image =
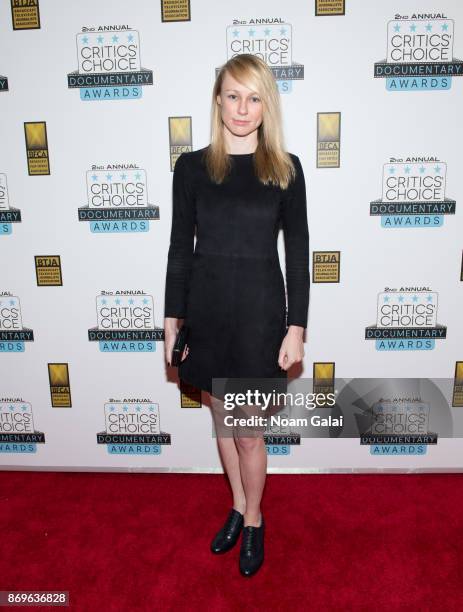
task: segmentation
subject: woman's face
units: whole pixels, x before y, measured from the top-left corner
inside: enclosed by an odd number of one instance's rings
[[[221,92],[217,97],[217,101],[221,108],[221,114],[223,122],[230,132],[237,136],[246,136],[250,134],[259,127],[262,122],[263,115],[261,98],[257,93],[249,89],[237,81],[226,71],[222,84]]]

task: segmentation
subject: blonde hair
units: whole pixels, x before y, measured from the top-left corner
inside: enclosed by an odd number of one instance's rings
[[[221,108],[217,101],[217,97],[221,92],[222,85],[226,72],[242,84],[258,93],[262,103],[262,122],[258,129],[258,142],[254,157],[255,170],[257,178],[266,185],[273,184],[285,190],[295,175],[295,168],[289,153],[285,151],[282,124],[282,117],[280,103],[280,96],[273,73],[264,61],[252,54],[239,54],[226,62],[221,68],[216,78],[212,95],[211,130],[211,141],[205,152],[205,162],[211,180],[217,183],[221,183],[229,172],[231,168],[231,161],[226,150],[223,124],[221,116]]]

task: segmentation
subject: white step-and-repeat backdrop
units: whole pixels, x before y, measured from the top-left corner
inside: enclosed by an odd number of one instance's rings
[[[310,378],[313,390],[343,392],[359,410],[355,424],[370,419],[370,427],[346,438],[338,428],[312,426],[310,435],[300,436],[289,421],[266,432],[270,471],[462,470],[463,454],[458,431],[463,411],[461,145],[463,141],[463,4],[456,0],[345,0],[236,0],[222,3],[205,0],[83,0],[67,3],[56,0],[3,0],[0,7],[0,253],[0,462],[5,469],[221,471],[207,393],[180,385],[174,369],[165,367],[163,340],[164,284],[172,214],[172,172],[179,153],[208,145],[211,95],[217,68],[237,53],[256,53],[272,67],[281,94],[287,149],[300,157],[306,177],[311,258],[311,300],[303,366],[290,372],[290,377]],[[374,393],[378,379],[412,379],[422,381],[408,394],[389,380],[387,393]],[[280,234],[278,246],[284,272],[284,241]]]

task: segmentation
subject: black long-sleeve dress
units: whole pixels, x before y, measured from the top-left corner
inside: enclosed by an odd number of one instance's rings
[[[309,239],[305,180],[299,157],[290,153],[298,175],[287,189],[263,185],[254,173],[253,154],[231,154],[232,170],[221,185],[214,184],[209,178],[202,156],[204,149],[182,153],[176,161],[173,178],[173,211],[165,290],[165,317],[183,318],[189,329],[189,353],[179,366],[179,379],[212,393],[212,378],[277,378],[286,382],[287,373],[278,365],[278,355],[288,325],[307,327],[310,283],[309,262]],[[284,281],[277,250],[277,238],[281,225],[284,231],[286,270],[287,306]],[[197,242],[194,247],[195,225]]]

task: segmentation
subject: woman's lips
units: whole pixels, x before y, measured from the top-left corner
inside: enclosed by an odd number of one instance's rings
[[[233,119],[234,123],[235,123],[239,125],[245,125],[249,123],[249,121],[246,121]]]

